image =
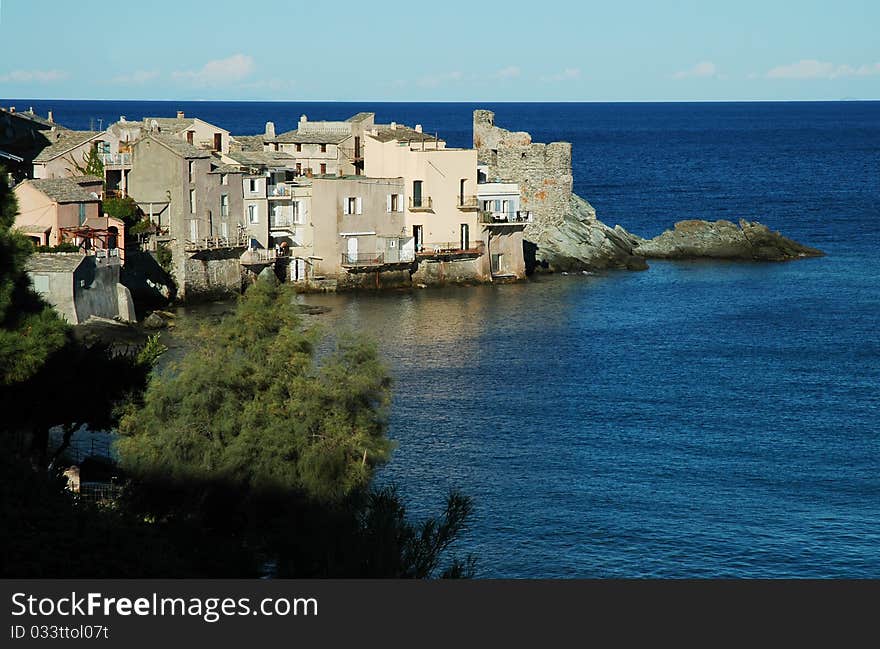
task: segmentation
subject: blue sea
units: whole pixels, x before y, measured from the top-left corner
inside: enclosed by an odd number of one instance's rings
[[[316,319],[329,331],[345,327],[375,337],[396,380],[390,430],[399,447],[378,480],[397,483],[415,517],[439,511],[446,491],[454,487],[475,498],[475,518],[455,550],[477,556],[479,577],[880,577],[880,262],[880,102],[589,104],[417,104],[3,101],[19,108],[54,109],[56,120],[75,128],[183,110],[242,134],[258,133],[270,119],[279,131],[293,128],[302,112],[312,119],[342,119],[362,110],[375,111],[379,120],[420,124],[458,146],[470,145],[472,109],[493,108],[499,126],[531,132],[535,141],[572,141],[575,191],[596,206],[600,220],[651,237],[683,219],[755,219],[829,255],[790,263],[652,262],[645,272],[542,276],[523,284],[382,294],[308,296],[307,301],[332,307]]]

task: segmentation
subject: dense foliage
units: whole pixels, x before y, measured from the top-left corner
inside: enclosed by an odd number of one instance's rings
[[[139,208],[135,200],[130,197],[120,197],[112,196],[104,199],[103,204],[103,212],[111,217],[119,219],[123,221],[128,229],[139,222],[141,217]]]
[[[191,351],[177,364],[153,377],[141,403],[131,408],[121,422],[120,463],[132,480],[125,506],[164,527],[168,536],[187,540],[188,562],[197,574],[254,575],[266,570],[281,576],[371,576],[434,577],[442,557],[464,527],[471,513],[471,500],[451,493],[442,515],[417,525],[407,521],[401,500],[394,489],[370,491],[372,468],[388,460],[392,446],[385,434],[391,380],[372,346],[358,339],[341,336],[336,348],[315,363],[316,332],[304,329],[286,290],[261,280],[249,289],[233,315],[189,334]],[[471,564],[453,559],[442,575],[463,577],[471,573]]]

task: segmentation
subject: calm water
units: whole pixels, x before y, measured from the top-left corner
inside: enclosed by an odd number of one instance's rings
[[[651,237],[681,218],[756,218],[798,240],[828,251],[829,257],[786,264],[652,263],[649,272],[546,277],[518,285],[378,295],[309,296],[307,301],[334,307],[320,322],[366,332],[376,338],[396,378],[391,434],[400,446],[379,479],[398,483],[416,515],[438,510],[444,491],[455,486],[476,498],[477,516],[460,549],[478,555],[481,577],[880,577],[880,351],[877,243],[880,232],[880,102],[769,104],[505,104],[494,107],[499,125],[531,131],[536,141],[572,140],[576,191],[595,204],[602,220]],[[293,127],[300,113],[335,120],[369,108],[382,121],[418,122],[457,145],[469,144],[471,104],[276,104],[5,101],[19,107],[54,108],[57,120],[86,129],[90,118],[170,114],[179,107],[238,133],[256,133],[271,118],[279,131]]]

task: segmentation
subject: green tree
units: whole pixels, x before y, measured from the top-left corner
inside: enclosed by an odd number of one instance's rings
[[[394,489],[370,490],[372,468],[388,460],[393,444],[385,437],[391,381],[372,344],[345,335],[316,363],[317,332],[304,329],[288,291],[262,279],[246,292],[233,315],[189,334],[191,350],[179,363],[153,376],[141,404],[130,409],[121,422],[123,437],[117,445],[123,468],[131,478],[124,502],[127,509],[162,526],[167,536],[188,540],[180,546],[194,572],[214,576],[256,575],[269,562],[275,575],[291,577],[344,576],[400,577],[469,576],[473,562],[453,560],[443,571],[438,567],[471,515],[471,500],[451,493],[443,513],[419,524],[408,521],[402,502]]]
[[[142,405],[122,419],[120,449],[124,469],[140,475],[159,465],[166,479],[226,479],[258,489],[297,490],[317,499],[336,500],[369,483],[371,467],[388,460],[392,446],[385,436],[386,410],[390,397],[390,379],[371,345],[346,337],[319,367],[314,362],[315,332],[304,331],[287,291],[267,281],[258,281],[241,300],[235,313],[210,327],[201,327],[190,339],[193,348],[174,371],[152,378]]]
[[[104,179],[105,170],[103,161],[97,149],[97,145],[93,145],[87,152],[83,153],[82,160],[77,162],[72,156],[69,160],[76,172],[81,175],[91,175]]]
[[[12,229],[18,209],[14,194],[9,185],[9,178],[0,166],[0,390],[14,383],[24,381],[32,376],[44,365],[51,354],[61,348],[67,341],[67,327],[57,316],[54,311],[32,292],[25,268],[26,261],[32,250],[30,242],[22,235]]]
[[[103,212],[110,216],[122,220],[129,229],[140,221],[141,215],[136,201],[130,197],[108,197],[103,202]]]

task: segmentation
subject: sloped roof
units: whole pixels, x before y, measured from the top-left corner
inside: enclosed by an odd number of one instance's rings
[[[269,166],[278,164],[283,165],[288,165],[294,162],[295,158],[287,152],[263,151],[249,151],[231,152],[226,155],[241,165],[252,166]]]
[[[379,127],[376,135],[370,136],[382,142],[387,142],[395,140],[402,141],[413,141],[417,142],[438,141],[438,138],[430,134],[424,133],[403,125],[396,125],[395,127],[385,126]]]
[[[350,117],[345,121],[350,122],[358,122],[362,121],[371,117],[375,117],[375,113],[369,112],[360,112]]]
[[[188,143],[173,136],[161,133],[150,133],[145,137],[155,141],[179,156],[187,159],[200,158],[207,158],[211,157],[209,152],[198,148]]]
[[[74,252],[72,253],[35,253],[29,256],[25,265],[27,271],[32,272],[50,273],[69,272],[73,272],[82,262],[86,255]]]
[[[176,134],[186,130],[194,124],[195,118],[181,118],[149,117],[145,117],[143,121],[145,128],[149,129],[154,120],[162,133]]]
[[[337,144],[351,137],[351,133],[335,133],[314,131],[301,133],[296,129],[281,134],[274,138],[266,140],[268,142],[287,144],[293,143],[306,144]]]
[[[74,178],[56,178],[52,179],[37,179],[24,181],[21,185],[28,184],[52,200],[59,203],[71,203],[98,202],[99,200],[83,187]]]
[[[239,144],[242,150],[248,151],[252,150],[257,151],[262,151],[264,147],[264,143],[267,141],[265,135],[261,134],[262,135],[238,135],[232,136],[233,140]]]
[[[77,131],[62,129],[54,131],[44,131],[41,133],[49,142],[34,159],[35,163],[47,162],[57,158],[77,147],[97,137],[104,132],[98,131]]]

